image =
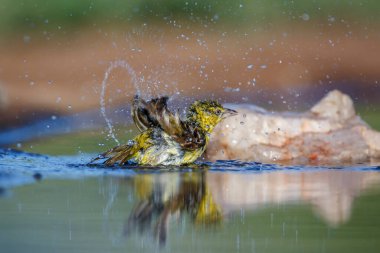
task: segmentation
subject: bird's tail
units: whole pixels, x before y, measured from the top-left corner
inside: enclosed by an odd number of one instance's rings
[[[111,166],[118,162],[120,165],[125,164],[128,160],[132,158],[133,154],[133,146],[126,144],[124,145],[117,146],[99,155],[90,162],[91,163],[98,160],[108,158],[104,162],[107,166]]]

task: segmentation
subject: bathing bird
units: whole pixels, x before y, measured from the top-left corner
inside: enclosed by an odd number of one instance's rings
[[[209,141],[210,135],[217,124],[227,117],[232,116],[238,113],[231,109],[225,108],[219,103],[213,100],[201,101],[196,101],[188,108],[185,119],[181,119],[178,112],[173,113],[168,109],[167,102],[169,98],[166,96],[156,98],[146,101],[136,95],[133,100],[131,113],[135,124],[140,132],[134,139],[129,141],[125,144],[117,146],[100,155],[93,160],[106,159],[104,163],[109,166],[116,164],[122,165],[132,163],[140,165],[148,165],[152,166],[163,165],[183,165],[190,164],[197,160],[204,152]]]

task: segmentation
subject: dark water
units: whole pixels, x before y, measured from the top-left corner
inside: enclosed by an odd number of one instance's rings
[[[45,156],[2,150],[0,156],[0,252],[7,252],[360,252],[380,252],[380,171],[378,167],[356,166],[341,169],[302,167],[291,167],[235,162],[231,161],[205,164],[190,168],[146,168],[142,170],[135,167],[106,169],[100,166],[86,166],[91,155],[69,156]]]

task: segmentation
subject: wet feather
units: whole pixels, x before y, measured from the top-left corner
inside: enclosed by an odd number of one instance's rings
[[[225,117],[236,114],[235,111],[222,107],[217,101],[197,101],[192,104],[189,109],[185,120],[181,120],[178,111],[174,114],[169,110],[167,105],[168,97],[161,97],[146,101],[135,95],[132,105],[132,117],[135,124],[141,133],[127,144],[117,146],[94,159],[106,159],[105,164],[109,166],[117,163],[121,164],[125,164],[130,161],[135,162],[141,165],[180,165],[192,163],[203,154],[209,139],[209,135],[217,124]]]

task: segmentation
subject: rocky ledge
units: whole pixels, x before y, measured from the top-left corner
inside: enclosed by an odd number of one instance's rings
[[[352,99],[338,90],[334,90],[329,93],[320,101],[308,111],[301,113],[273,113],[252,105],[236,105],[232,107],[239,112],[237,116],[225,119],[213,132],[206,154],[207,160],[218,160],[225,159],[262,162],[267,163],[302,164],[340,164],[338,165],[380,161],[380,133],[370,128],[355,112]]]

